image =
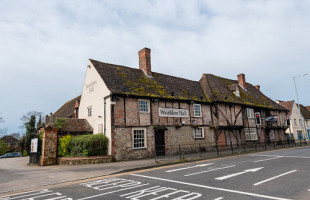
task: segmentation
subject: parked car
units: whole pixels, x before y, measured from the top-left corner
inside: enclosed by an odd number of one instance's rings
[[[0,158],[8,158],[17,157],[21,157],[20,153],[16,152],[14,153],[8,153],[0,156]]]

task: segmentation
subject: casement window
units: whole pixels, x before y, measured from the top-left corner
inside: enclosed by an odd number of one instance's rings
[[[142,99],[138,100],[139,108],[139,112],[141,112],[148,113],[149,111],[149,101],[147,100],[140,100]]]
[[[247,140],[252,140],[250,141],[257,140],[258,140],[257,131],[257,129],[255,128],[244,128],[245,134],[246,141]]]
[[[297,126],[297,121],[298,120],[294,119],[294,125]]]
[[[269,133],[269,138],[273,140],[275,139],[275,137],[274,130],[272,128]]]
[[[87,107],[88,111],[88,117],[91,117],[92,115],[92,106],[89,106]]]
[[[196,128],[193,130],[194,138],[204,138],[204,129],[200,127],[198,128]]]
[[[302,119],[299,119],[299,125],[302,126]]]
[[[133,135],[133,149],[137,149],[146,148],[146,129],[133,129],[132,133]]]
[[[250,108],[246,108],[243,113],[243,117],[246,118],[254,118],[254,109]]]
[[[199,104],[195,104],[193,105],[194,109],[194,117],[201,117],[201,105]]]

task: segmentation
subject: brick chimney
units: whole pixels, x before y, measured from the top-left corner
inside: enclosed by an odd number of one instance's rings
[[[254,87],[258,90],[260,91],[260,85],[255,85]]]
[[[238,79],[238,83],[243,89],[247,89],[245,78],[245,76],[242,72],[241,74],[237,75]]]
[[[148,48],[144,48],[138,52],[139,56],[139,68],[144,71],[144,73],[148,76],[152,76],[151,65],[151,58],[150,54],[151,50]]]

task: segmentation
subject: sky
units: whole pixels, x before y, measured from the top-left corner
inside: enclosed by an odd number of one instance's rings
[[[0,122],[0,129],[6,128],[8,134],[15,132],[25,133],[25,130],[19,128],[22,124],[20,118],[29,111],[36,111],[48,114],[57,110],[67,101],[81,94],[85,73],[89,58],[104,62],[138,68],[138,51],[145,47],[151,48],[152,71],[185,78],[198,81],[204,72],[232,79],[237,79],[237,74],[245,73],[247,82],[261,86],[261,91],[273,100],[292,100],[296,99],[293,77],[308,73],[309,75],[296,79],[300,103],[310,106],[310,94],[309,89],[310,81],[310,0],[200,0],[130,0],[116,1],[93,0],[89,1],[75,0],[42,1],[38,0],[0,0],[0,118],[3,117],[4,121]]]

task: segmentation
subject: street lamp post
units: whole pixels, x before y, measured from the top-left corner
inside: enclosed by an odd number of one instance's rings
[[[308,75],[307,73],[304,74],[299,76],[293,77],[295,89],[297,100],[298,107],[300,119],[302,120],[302,134],[305,141],[306,139],[306,137],[304,131],[305,127],[304,126],[304,121],[302,117],[300,109],[300,105],[299,101],[297,88],[296,83],[296,78],[302,77]]]

